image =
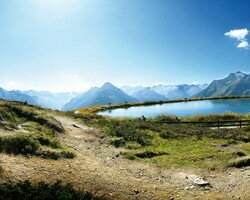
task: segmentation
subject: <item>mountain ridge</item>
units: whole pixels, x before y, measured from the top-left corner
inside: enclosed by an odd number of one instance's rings
[[[139,86],[130,86],[126,85],[120,88],[117,87],[108,81],[100,87],[91,87],[88,91],[80,93],[72,92],[53,93],[48,91],[43,91],[27,90],[29,91],[12,90],[8,91],[0,87],[0,98],[13,101],[20,101],[35,105],[38,105],[42,107],[61,110],[71,110],[82,107],[91,106],[98,104],[109,104],[129,102],[150,101],[157,101],[169,99],[201,97],[230,96],[250,95],[250,74],[244,73],[239,71],[230,74],[224,78],[214,80],[209,84],[192,84],[168,85],[160,84],[149,87]]]
[[[210,83],[208,87],[199,93],[193,96],[195,97],[207,97],[222,96],[226,96],[245,95],[249,95],[250,93],[250,74],[247,74],[239,71],[235,73],[231,73],[226,77],[221,79],[215,80]]]
[[[76,109],[81,107],[92,106],[98,104],[112,104],[116,103],[133,102],[137,102],[139,101],[135,98],[129,95],[120,89],[116,87],[112,84],[108,82],[103,85],[103,86],[99,88],[97,87],[91,88],[86,92],[74,98],[63,107],[63,110],[68,111],[66,110],[71,110]]]

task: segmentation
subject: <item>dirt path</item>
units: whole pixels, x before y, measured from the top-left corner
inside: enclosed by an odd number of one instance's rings
[[[71,182],[79,189],[83,187],[97,195],[106,197],[108,199],[212,199],[250,199],[250,195],[249,191],[250,185],[250,168],[240,169],[229,169],[226,171],[218,171],[179,169],[164,169],[140,162],[128,160],[118,155],[124,149],[118,149],[106,144],[105,140],[97,137],[100,133],[97,130],[86,127],[66,117],[55,116],[63,125],[66,130],[65,134],[60,135],[60,142],[76,151],[77,157],[74,159],[62,159],[55,161],[36,157],[26,158],[22,156],[13,156],[4,154],[0,154],[0,162],[3,168],[2,179],[16,181],[29,179],[34,182],[38,182],[42,180],[48,182],[60,179],[66,182]],[[193,181],[198,177],[202,177],[210,183],[212,187],[207,187],[193,186]]]

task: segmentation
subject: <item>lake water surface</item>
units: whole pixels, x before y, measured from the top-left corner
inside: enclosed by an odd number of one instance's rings
[[[168,103],[155,105],[145,106],[141,106],[126,108],[120,108],[103,112],[99,112],[98,114],[111,116],[116,117],[139,117],[143,115],[147,117],[154,117],[160,115],[175,115],[180,117],[189,116],[200,114],[224,113],[229,112],[233,112],[242,114],[250,112],[250,99],[226,99],[221,100],[212,100],[194,101],[188,102]]]

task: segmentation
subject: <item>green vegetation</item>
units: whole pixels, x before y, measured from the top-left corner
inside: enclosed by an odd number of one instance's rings
[[[229,162],[229,166],[235,167],[239,168],[247,166],[250,166],[250,156],[248,156],[246,157],[238,158]]]
[[[141,122],[137,119],[133,118],[114,118],[95,114],[102,110],[106,110],[121,107],[127,107],[129,104],[121,104],[123,105],[98,106],[80,109],[78,112],[68,112],[68,114],[88,125],[101,129],[107,135],[116,138],[110,143],[117,147],[125,147],[125,151],[122,156],[132,160],[136,159],[145,162],[153,163],[159,166],[170,167],[200,167],[212,169],[227,167],[231,161],[240,156],[235,152],[244,152],[245,155],[250,155],[250,127],[237,128],[231,129],[213,129],[203,126],[196,126],[192,124],[175,124],[157,123],[163,121],[174,122],[178,122],[175,116],[161,116],[153,118],[148,118],[146,122]],[[225,114],[215,114],[203,116],[199,115],[191,117],[183,118],[181,120],[193,122],[194,121],[230,121],[235,120],[250,119],[250,115],[241,115],[233,113],[227,113]]]
[[[61,124],[54,118],[48,115],[45,110],[35,106],[29,106],[25,104],[21,103],[17,103],[4,101],[0,101],[0,127],[2,126],[3,129],[11,131],[13,134],[9,135],[0,136],[0,152],[3,152],[11,154],[34,155],[43,157],[44,158],[58,159],[61,158],[71,158],[75,157],[75,153],[71,151],[62,146],[57,140],[57,134],[63,134],[64,130]]]
[[[1,137],[0,138],[0,149],[1,153],[3,151],[7,153],[20,154],[35,154],[39,147],[39,143],[35,140],[27,136],[23,135],[17,135],[19,136]]]
[[[25,182],[15,183],[1,183],[0,186],[0,199],[9,200],[98,200],[102,198],[100,198],[94,197],[91,193],[75,190],[71,184],[68,184],[64,185],[59,181],[51,185],[47,184],[48,183],[41,182],[36,185],[32,185],[30,182],[26,181]]]

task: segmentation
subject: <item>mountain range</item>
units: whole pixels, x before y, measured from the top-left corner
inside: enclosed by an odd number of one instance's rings
[[[37,104],[36,100],[34,99],[30,96],[18,90],[13,90],[9,91],[5,90],[2,88],[0,88],[0,98],[3,99],[13,101],[17,101],[26,102],[30,104]]]
[[[217,80],[212,81],[208,87],[195,95],[193,96],[198,97],[205,97],[224,96],[235,96],[250,95],[250,74],[248,74],[240,72],[235,72],[237,73],[232,73],[230,74],[225,78]]]
[[[35,103],[33,104],[39,105],[42,107],[47,108],[56,109],[60,110],[63,106],[73,98],[80,94],[79,93],[73,92],[55,93],[50,92],[46,91],[38,91],[30,90],[28,91],[24,91],[25,94],[28,95],[34,99]]]
[[[128,102],[138,102],[138,99],[135,98],[129,95],[120,89],[111,84],[112,83],[106,82],[101,88],[95,87],[94,87],[90,89],[86,92],[74,98],[63,107],[63,110],[71,110],[82,107],[91,106],[98,104],[112,104]]]
[[[129,86],[125,86],[118,88],[107,81],[102,87],[94,87],[85,92],[79,93],[74,92],[64,93],[53,93],[45,91],[35,91],[31,90],[27,91],[21,91],[17,90],[7,91],[0,87],[0,98],[9,100],[26,102],[30,104],[37,105],[48,108],[62,110],[71,110],[83,107],[92,106],[98,104],[111,104],[129,102],[156,101],[170,99],[200,97],[229,96],[250,95],[250,75],[242,72],[230,73],[226,78],[212,81],[209,85],[207,84],[200,85],[196,84],[189,85],[185,84],[177,85],[165,85],[161,84],[150,87],[137,86],[133,87]]]

